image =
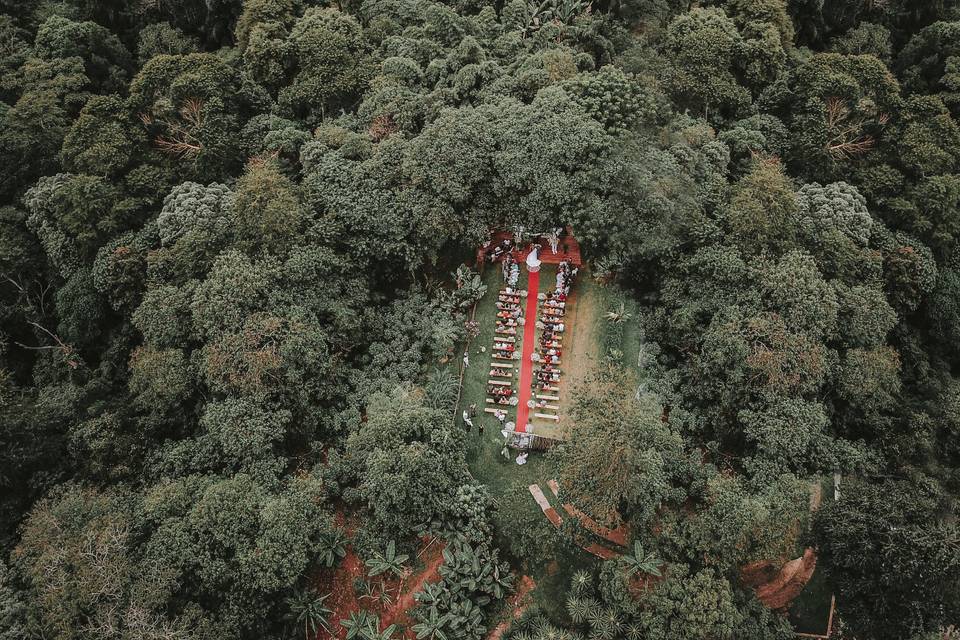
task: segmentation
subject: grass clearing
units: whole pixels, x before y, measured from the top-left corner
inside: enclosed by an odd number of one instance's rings
[[[466,429],[461,413],[472,404],[477,404],[478,413],[466,439],[467,460],[473,476],[488,487],[494,497],[502,496],[519,483],[524,485],[539,484],[546,490],[546,481],[553,478],[552,466],[542,454],[531,455],[525,465],[516,465],[514,453],[509,460],[500,455],[503,443],[499,424],[492,414],[484,413],[488,374],[492,364],[491,351],[495,335],[496,295],[503,283],[499,268],[487,266],[481,276],[489,290],[476,306],[474,318],[479,323],[479,335],[470,343],[469,352],[470,365],[464,371],[461,397],[455,417],[456,423]],[[564,336],[570,346],[565,346],[563,360],[564,377],[561,384],[561,426],[569,403],[569,390],[573,381],[595,365],[598,341],[596,304],[604,304],[604,288],[593,282],[586,270],[581,270],[568,318],[570,329]],[[599,571],[599,560],[573,545],[556,544],[552,538],[543,544],[555,545],[556,561],[529,573],[537,585],[530,594],[534,606],[558,624],[569,623],[565,608],[566,592],[573,574],[578,570]],[[556,281],[556,266],[544,265],[541,272],[539,291],[544,293],[553,289]],[[537,421],[534,432],[544,435],[561,434],[556,426]],[[528,507],[536,517],[545,517],[531,496]],[[455,373],[459,369],[462,352],[449,364]],[[516,420],[516,407],[504,407],[508,414],[508,420]],[[522,349],[522,333],[518,331],[516,347]],[[498,536],[510,536],[510,531],[498,531]],[[525,284],[525,271],[520,277]],[[484,428],[481,434],[478,427],[482,424]]]

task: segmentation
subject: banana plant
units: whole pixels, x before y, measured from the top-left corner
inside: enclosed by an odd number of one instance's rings
[[[396,624],[392,624],[381,631],[370,634],[365,636],[365,640],[394,640],[395,635],[396,636],[400,629],[399,625]]]
[[[469,599],[463,599],[453,604],[447,614],[448,618],[447,626],[454,637],[481,637],[485,631],[482,612],[479,606]]]
[[[379,552],[375,553],[373,558],[366,560],[365,564],[368,568],[368,575],[375,576],[389,572],[398,577],[403,577],[405,570],[405,564],[410,557],[406,554],[397,554],[396,551],[395,543],[392,539],[387,545],[385,553],[381,554]]]
[[[319,536],[318,546],[320,562],[325,566],[329,568],[333,566],[337,560],[345,557],[347,540],[345,533],[339,528],[335,527],[331,530],[323,533]]]
[[[449,600],[449,592],[444,589],[439,583],[428,583],[424,585],[423,589],[414,595],[415,600],[422,605],[435,608],[443,604]]]
[[[369,640],[372,635],[377,635],[380,623],[379,617],[364,610],[350,612],[348,619],[340,619],[340,625],[347,630],[346,640],[353,640],[358,637],[362,640]]]
[[[447,614],[440,615],[436,608],[430,607],[429,614],[425,617],[421,617],[421,621],[417,624],[413,625],[412,630],[416,635],[417,640],[422,640],[426,639],[433,640],[449,640],[444,631],[448,618]]]
[[[324,605],[325,600],[330,597],[330,594],[320,596],[307,590],[299,590],[287,600],[289,611],[285,617],[288,621],[297,626],[303,625],[305,640],[316,635],[321,628],[331,634],[331,631],[327,621],[332,611]]]
[[[620,561],[625,570],[628,577],[639,573],[649,575],[660,577],[662,575],[659,568],[663,563],[661,559],[657,556],[655,552],[645,553],[641,543],[635,540],[632,555],[622,555]]]

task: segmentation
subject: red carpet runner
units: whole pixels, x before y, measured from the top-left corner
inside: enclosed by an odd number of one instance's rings
[[[537,338],[536,333],[536,319],[538,303],[539,283],[539,272],[528,274],[526,306],[524,316],[525,321],[522,346],[521,363],[521,371],[519,381],[516,432],[525,432],[529,417],[529,409],[527,405],[531,395],[532,365],[531,356],[534,351]]]

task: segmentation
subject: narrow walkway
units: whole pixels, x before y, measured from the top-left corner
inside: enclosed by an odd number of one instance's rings
[[[531,395],[532,365],[531,357],[536,343],[536,324],[538,304],[539,282],[540,271],[528,274],[526,306],[524,316],[524,328],[521,359],[521,370],[519,381],[516,432],[525,432],[529,417],[529,409],[527,405]]]
[[[577,519],[581,526],[585,528],[598,537],[618,546],[623,547],[627,546],[628,529],[626,525],[622,525],[615,529],[605,527],[583,512],[578,509],[571,503],[561,503],[564,510],[571,516]],[[554,496],[560,499],[559,485],[554,478],[546,482]]]
[[[549,501],[538,484],[529,485],[529,491],[549,521],[558,529],[562,528],[563,520],[558,512],[551,506]],[[604,560],[608,560],[620,557],[623,554],[596,543],[583,544],[583,540],[577,543],[585,551]]]

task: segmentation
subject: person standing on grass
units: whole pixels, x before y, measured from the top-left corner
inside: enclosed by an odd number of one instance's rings
[[[469,407],[469,414],[471,418],[476,417],[477,413],[477,405],[476,403],[472,403]]]
[[[469,365],[469,355],[467,351],[465,351],[463,355],[463,362],[464,368],[468,367]]]
[[[473,422],[468,410],[464,410],[462,414],[463,419],[464,423],[468,430],[468,431],[472,430],[473,426]]]

